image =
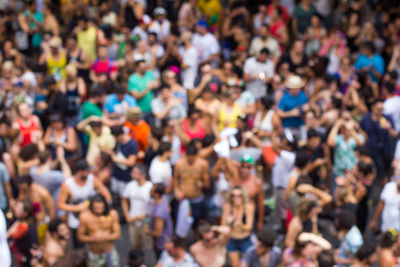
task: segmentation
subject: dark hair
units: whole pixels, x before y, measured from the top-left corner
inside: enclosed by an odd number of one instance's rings
[[[388,229],[390,230],[386,232],[381,235],[379,242],[379,246],[382,248],[390,248],[396,243],[398,239],[398,235],[397,231],[393,229]]]
[[[103,215],[105,216],[109,214],[110,210],[109,204],[108,203],[104,197],[105,196],[99,195],[101,194],[97,194],[92,197],[91,196],[89,207],[90,210],[93,211],[93,203],[96,202],[102,202],[104,205],[104,210],[102,214]]]
[[[332,251],[326,250],[324,250],[318,254],[317,258],[318,262],[318,266],[321,267],[331,267],[335,266],[334,256],[333,255]]]
[[[23,161],[26,161],[30,160],[35,156],[36,156],[39,151],[37,145],[35,144],[30,144],[23,146],[20,151],[18,155]]]
[[[147,176],[147,169],[145,165],[140,163],[136,163],[138,164],[135,164],[134,168],[137,168],[139,170],[142,175]]]
[[[137,67],[142,63],[146,63],[146,61],[142,59],[140,59],[135,62],[135,67]]]
[[[334,96],[331,96],[331,100],[332,104],[336,109],[340,109],[342,106],[342,101],[341,99]]]
[[[372,163],[365,162],[363,161],[359,161],[357,164],[357,168],[359,172],[361,172],[363,176],[366,176],[372,173],[374,169]]]
[[[363,46],[361,47],[367,49],[371,51],[373,54],[375,51],[375,46],[373,42],[367,41],[368,42],[364,42],[361,46]]]
[[[154,189],[154,193],[156,193],[160,195],[158,196],[163,196],[165,192],[165,185],[162,183],[156,183],[153,185]]]
[[[89,123],[90,127],[95,128],[101,128],[103,124],[101,121],[92,121],[90,122]]]
[[[359,261],[363,261],[368,258],[375,252],[376,246],[375,241],[371,240],[367,241],[368,240],[364,240],[364,242],[362,246],[360,247],[359,248],[355,255],[355,256]]]
[[[339,210],[341,211],[337,214],[338,226],[338,230],[350,230],[356,223],[356,218],[354,213],[349,210]]]
[[[77,35],[75,34],[71,34],[69,35],[68,35],[67,39],[71,39],[77,41]]]
[[[197,155],[198,151],[195,145],[191,144],[189,145],[188,146],[186,150],[186,155]]]
[[[159,127],[152,127],[151,129],[151,133],[153,137],[159,141],[161,141],[161,140],[164,135],[163,129]]]
[[[141,267],[144,263],[144,255],[143,251],[139,250],[132,250],[129,252],[128,261],[127,263],[129,267]]]
[[[67,253],[67,255],[61,258],[56,262],[55,267],[87,267],[88,265],[88,257],[85,249],[76,249]]]
[[[125,87],[120,84],[114,84],[114,93],[117,94],[126,94],[127,91]]]
[[[369,148],[365,145],[360,145],[362,146],[357,146],[355,149],[355,151],[359,153],[360,155],[369,156],[371,155],[370,152]]]
[[[207,221],[203,220],[203,222],[202,220],[197,228],[197,231],[199,234],[201,236],[210,232],[211,232],[211,224]]]
[[[300,175],[297,180],[296,185],[296,189],[299,185],[304,184],[312,184],[312,179],[307,175]]]
[[[270,55],[270,52],[268,48],[265,47],[263,48],[259,51],[259,54],[265,54]]]
[[[307,139],[310,139],[314,137],[320,137],[319,133],[313,128],[312,128],[308,130],[307,133]]]
[[[188,113],[188,117],[191,117],[192,115],[197,113],[198,115],[201,111],[200,110],[196,108],[192,105],[190,105],[189,108]]]
[[[104,88],[97,86],[93,86],[89,91],[89,97],[94,97],[101,96],[105,94],[106,94],[106,92]]]
[[[390,82],[386,82],[384,85],[385,88],[389,94],[393,94],[395,91],[395,87],[396,85],[394,83]]]
[[[64,114],[58,113],[51,113],[49,117],[49,121],[50,123],[55,122],[61,122],[63,125],[64,128],[66,125],[66,120],[65,116],[62,115]]]
[[[260,102],[266,110],[267,110],[271,109],[274,104],[275,104],[273,99],[270,97],[264,96],[259,99]]]
[[[263,246],[268,247],[272,247],[274,244],[276,237],[276,236],[275,232],[269,229],[265,228],[264,229],[256,234],[257,239]]]
[[[18,180],[18,184],[27,184],[29,186],[31,185],[33,181],[31,175],[22,175],[24,176],[20,176]]]
[[[185,245],[182,239],[175,235],[172,235],[174,236],[169,237],[167,241],[167,242],[171,242],[174,246],[175,248],[179,247],[181,248],[185,248]]]
[[[160,155],[164,154],[166,152],[171,150],[171,143],[169,142],[164,142],[163,140],[159,146],[157,154]]]
[[[307,165],[310,160],[310,156],[304,151],[298,151],[296,154],[295,162],[294,165],[299,168],[303,168]]]
[[[60,217],[54,219],[49,222],[48,229],[51,235],[52,234],[57,233],[57,230],[60,225],[64,223],[65,223]]]
[[[124,134],[123,126],[121,125],[115,125],[117,126],[112,126],[111,128],[111,132],[113,136],[119,136],[123,134]]]
[[[25,219],[28,219],[32,217],[34,212],[34,208],[32,202],[28,200],[22,200],[18,201],[21,202],[23,206],[23,210],[26,214]]]
[[[38,156],[40,164],[44,164],[51,156],[51,155],[50,151],[46,149],[47,150],[41,151],[39,152]]]

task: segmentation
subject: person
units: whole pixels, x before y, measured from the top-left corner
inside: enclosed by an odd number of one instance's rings
[[[392,266],[397,263],[397,258],[395,254],[396,249],[394,248],[397,244],[398,240],[398,233],[395,229],[391,228],[386,232],[382,233],[380,237],[378,251],[378,260],[379,266]]]
[[[182,84],[184,88],[189,90],[194,88],[194,82],[196,77],[198,65],[198,58],[197,49],[193,46],[192,41],[193,34],[189,31],[185,31],[181,34],[180,38],[183,45],[179,50],[181,57],[181,66],[182,70],[181,75]]]
[[[126,221],[129,225],[129,233],[131,245],[134,249],[140,249],[144,248],[152,250],[153,246],[152,238],[150,235],[146,235],[145,228],[148,227],[148,221],[151,210],[151,192],[153,184],[149,181],[147,181],[147,170],[145,166],[138,163],[132,169],[130,175],[132,180],[126,186],[122,193],[121,204],[122,210]]]
[[[278,113],[282,120],[283,127],[289,129],[298,139],[302,140],[306,140],[306,130],[303,119],[302,120],[302,115],[306,106],[305,104],[309,102],[308,98],[306,94],[302,89],[305,85],[303,81],[298,75],[293,75],[288,78],[286,82],[286,86],[288,90],[282,97],[279,102],[278,107]]]
[[[118,84],[115,86],[114,93],[107,96],[103,107],[104,113],[111,120],[116,122],[112,125],[117,125],[121,121],[121,117],[125,115],[127,111],[127,109],[133,107],[137,106],[136,99],[129,94],[124,86]]]
[[[245,85],[246,90],[250,92],[256,99],[266,96],[267,93],[266,88],[267,90],[266,84],[269,83],[274,74],[274,66],[273,62],[269,59],[270,51],[266,48],[262,48],[256,55],[256,56],[248,58],[245,62],[243,69],[244,73],[243,77],[246,84]]]
[[[368,137],[368,141],[366,143],[370,150],[375,152],[371,155],[377,169],[377,178],[381,180],[386,178],[388,168],[391,161],[392,155],[392,150],[391,145],[393,142],[392,138],[396,138],[398,136],[398,132],[394,128],[393,122],[391,118],[383,114],[383,100],[376,100],[371,106],[371,111],[363,116],[360,122],[360,126],[366,133]]]
[[[156,124],[160,125],[160,121],[165,118],[169,118],[169,119],[178,121],[183,119],[186,115],[186,111],[184,106],[172,93],[171,89],[167,84],[160,89],[159,96],[153,99],[151,103],[151,108],[153,113],[157,120]]]
[[[254,212],[255,210],[253,202],[249,201],[247,194],[243,188],[239,186],[234,186],[229,193],[228,201],[224,205],[222,211],[221,225],[230,227],[230,239],[227,246],[229,261],[233,267],[238,267],[240,264],[240,260],[241,254],[244,254],[252,245],[250,235],[253,227],[254,217]]]
[[[114,150],[108,150],[104,152],[108,153],[111,157],[113,162],[113,167],[111,181],[111,191],[116,194],[120,196],[123,194],[125,187],[130,180],[130,175],[132,168],[135,164],[137,160],[138,147],[136,142],[130,137],[128,132],[124,130],[123,126],[119,125],[111,127],[111,132],[116,140],[116,144]]]
[[[48,222],[55,217],[55,212],[54,203],[52,197],[48,191],[42,186],[33,182],[31,175],[24,175],[19,178],[18,185],[18,199],[21,200],[31,201],[35,209],[34,216],[37,223],[37,231],[40,244],[43,244],[48,227]]]
[[[276,234],[271,230],[265,228],[257,234],[257,244],[247,251],[243,257],[240,267],[262,267],[260,266],[276,267],[280,265],[282,251],[279,247],[274,244],[276,239]]]
[[[41,137],[43,133],[41,123],[38,117],[32,114],[32,111],[28,104],[23,102],[16,106],[16,110],[19,117],[13,122],[12,127],[20,132],[20,137],[19,146],[22,147],[29,144],[36,143]]]
[[[66,49],[67,63],[68,65],[72,64],[73,65],[77,68],[77,75],[83,79],[86,84],[88,84],[89,80],[89,76],[91,64],[91,61],[87,52],[79,48],[76,35],[70,35],[66,40]]]
[[[198,156],[198,149],[191,143],[186,149],[185,157],[182,157],[175,165],[173,181],[173,187],[175,199],[179,201],[185,198],[189,200],[192,209],[194,221],[193,227],[197,227],[200,219],[204,219],[206,215],[205,201],[204,196],[204,190],[209,188],[210,184],[208,162]]]
[[[59,82],[66,77],[65,67],[66,65],[66,51],[62,47],[62,41],[60,37],[54,36],[49,42],[49,46],[50,48],[48,52],[42,54],[40,60],[39,58],[39,63],[46,64],[48,74],[52,75],[55,80]]]
[[[100,193],[109,203],[111,200],[111,195],[105,186],[89,172],[89,166],[85,160],[79,160],[75,165],[75,170],[72,179],[66,179],[61,186],[60,193],[57,202],[58,209],[68,212],[68,226],[72,233],[72,242],[75,249],[83,246],[83,244],[79,242],[77,235],[77,230],[80,223],[79,214],[87,209],[88,207],[87,199],[96,194],[96,192]]]
[[[89,90],[88,98],[82,105],[82,120],[83,120],[91,116],[96,116],[101,117],[103,116],[102,107],[104,103],[103,103],[106,94],[104,89],[100,87],[94,87]]]
[[[2,265],[6,267],[10,267],[12,263],[12,261],[9,247],[7,241],[7,230],[6,219],[2,211],[0,211],[0,259],[2,263]]]
[[[192,43],[197,50],[199,66],[205,63],[211,64],[211,66],[216,67],[218,63],[218,57],[220,53],[220,46],[216,38],[212,33],[208,32],[208,23],[204,20],[199,20],[196,26],[196,32],[193,36]]]
[[[34,214],[33,216],[34,209],[32,203],[28,200],[17,200],[13,208],[13,215],[16,219],[12,225],[8,229],[6,235],[7,239],[11,239],[10,249],[12,253],[16,260],[16,263],[21,267],[31,267],[31,260],[35,257],[32,253],[32,249],[37,249],[39,245],[38,237],[36,227],[34,223]]]
[[[164,196],[166,188],[164,184],[160,183],[154,183],[150,192],[150,195],[154,202],[152,205],[149,220],[149,226],[144,228],[145,233],[153,238],[154,248],[156,254],[157,260],[161,254],[167,240],[173,233],[173,227],[172,220],[171,216],[169,212],[169,206]]]
[[[144,264],[144,254],[142,250],[132,250],[129,252],[127,264],[126,266],[129,267],[146,267]]]
[[[172,181],[173,173],[171,164],[169,161],[171,154],[171,143],[167,142],[161,142],[158,149],[156,157],[151,161],[149,169],[149,177],[151,181],[155,184],[160,183],[164,184],[166,192],[170,193],[172,189]]]
[[[183,243],[180,238],[176,236],[171,236],[167,241],[164,246],[165,248],[160,257],[155,267],[199,267],[199,266],[190,254],[186,252],[185,247]]]
[[[67,224],[60,218],[55,218],[49,222],[48,235],[46,238],[43,248],[43,260],[46,266],[52,266],[56,264],[58,260],[66,255],[67,251],[68,244],[70,237],[70,231]]]
[[[212,225],[207,222],[203,222],[205,223],[200,224],[197,230],[199,233],[201,239],[190,246],[190,252],[200,267],[213,266],[217,267],[221,267],[225,265],[226,257],[226,246],[229,239],[229,235],[230,229],[226,226],[218,226]]]
[[[77,130],[84,132],[89,136],[89,144],[88,148],[86,152],[86,160],[91,167],[95,164],[95,160],[99,153],[103,150],[112,150],[115,146],[116,141],[114,137],[111,133],[111,129],[106,125],[102,121],[100,117],[93,115],[79,122],[77,126]]]
[[[375,261],[377,255],[376,254],[376,245],[372,240],[369,242],[364,242],[364,243],[358,250],[355,255],[355,257],[354,261],[351,265],[351,267],[364,267],[371,266]]]
[[[105,265],[115,267],[119,267],[119,257],[117,252],[114,247],[113,242],[119,239],[121,235],[121,231],[118,214],[115,210],[109,208],[109,202],[101,195],[97,194],[91,198],[88,210],[82,212],[79,216],[80,225],[77,231],[77,235],[80,242],[89,244],[89,250],[88,255],[89,261],[89,266],[99,267]]]
[[[363,238],[361,233],[356,225],[356,218],[354,213],[350,211],[346,210],[341,210],[337,216],[335,222],[337,226],[338,234],[341,243],[335,254],[335,262],[340,266],[350,266],[354,260],[354,256],[360,246],[361,247],[363,244]]]
[[[373,43],[369,42],[364,42],[361,46],[360,54],[356,60],[354,64],[355,69],[358,71],[368,71],[368,74],[374,82],[378,82],[382,76],[385,67],[383,58],[379,55],[375,53],[375,47]]]
[[[98,57],[93,63],[91,67],[90,74],[90,80],[95,83],[99,83],[99,78],[101,74],[105,74],[108,78],[112,80],[116,80],[117,74],[118,74],[116,65],[109,56],[108,53],[108,47],[106,46],[99,46],[98,49]]]
[[[253,38],[251,42],[250,47],[249,54],[253,56],[259,53],[263,48],[267,48],[271,55],[271,58],[274,63],[277,63],[281,54],[281,53],[278,41],[270,35],[270,29],[268,25],[266,24],[262,24],[258,31],[258,36]]]
[[[130,136],[137,142],[139,150],[139,154],[140,152],[144,153],[148,148],[150,146],[149,141],[148,135],[150,134],[151,128],[142,118],[142,112],[140,108],[138,107],[132,107],[127,110],[126,115],[126,121],[124,125],[126,127],[129,129]]]
[[[128,90],[131,95],[137,100],[138,105],[143,113],[143,117],[147,123],[150,123],[151,111],[151,103],[154,97],[152,90],[158,88],[158,82],[155,77],[153,71],[148,70],[145,60],[137,60],[135,64],[136,68],[134,73],[129,77],[128,84]]]

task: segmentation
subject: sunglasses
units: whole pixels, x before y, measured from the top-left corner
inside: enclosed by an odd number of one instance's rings
[[[241,164],[241,167],[244,168],[250,169],[253,167],[250,165]]]
[[[235,198],[242,198],[243,197],[242,194],[232,194],[232,197]]]

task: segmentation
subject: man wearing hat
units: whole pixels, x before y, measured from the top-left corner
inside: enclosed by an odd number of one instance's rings
[[[218,63],[218,58],[220,51],[220,46],[215,36],[208,31],[208,23],[204,20],[199,20],[196,27],[196,32],[193,36],[192,42],[194,46],[197,50],[198,54],[199,65],[206,63],[210,63],[213,67],[217,67]]]
[[[78,241],[77,236],[77,230],[80,224],[79,217],[80,212],[87,210],[89,206],[88,203],[88,199],[97,193],[101,194],[110,204],[111,200],[111,196],[109,192],[99,179],[96,179],[93,174],[90,173],[90,168],[88,164],[85,160],[79,160],[75,166],[75,171],[72,179],[66,179],[62,185],[60,191],[57,203],[58,209],[69,212],[68,217],[68,225],[71,230],[73,243],[74,248],[83,247],[83,244]]]
[[[151,130],[149,125],[142,119],[142,113],[140,108],[138,107],[132,107],[127,110],[126,115],[126,121],[124,126],[128,128],[129,130],[129,134],[137,143],[139,148],[139,152],[142,151],[144,152],[149,146],[148,136]]]
[[[168,35],[170,34],[171,23],[170,22],[166,17],[167,13],[165,9],[162,7],[156,7],[154,10],[153,14],[154,16],[154,20],[150,25],[148,29],[148,32],[152,32],[156,33],[159,40],[159,41],[163,42]]]
[[[307,137],[306,136],[306,129],[304,121],[302,117],[305,109],[308,105],[304,105],[309,101],[307,96],[303,90],[304,84],[303,80],[297,75],[293,75],[288,78],[286,82],[286,86],[288,90],[283,96],[280,101],[278,105],[278,114],[281,118],[283,127],[288,129],[297,137],[301,140],[305,141]]]

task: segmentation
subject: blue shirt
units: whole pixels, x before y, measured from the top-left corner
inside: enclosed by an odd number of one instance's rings
[[[308,98],[304,91],[302,91],[296,96],[294,96],[287,92],[284,94],[279,103],[278,108],[285,112],[290,111],[298,107],[301,108],[304,104],[308,102]],[[283,127],[298,127],[304,125],[304,120],[300,117],[289,117],[282,119],[282,123]]]
[[[360,55],[357,59],[354,66],[356,70],[360,70],[366,67],[372,66],[376,71],[382,75],[384,71],[384,62],[383,58],[379,55],[375,54],[370,58],[364,54],[360,54]],[[374,76],[374,75],[371,69],[368,72],[374,82],[378,82],[378,78]]]
[[[109,113],[111,114],[112,113],[117,112],[122,114],[126,113],[122,105],[122,102],[126,102],[129,107],[135,107],[137,106],[136,101],[134,97],[126,93],[122,101],[119,101],[116,94],[111,94],[107,96],[103,109]]]

